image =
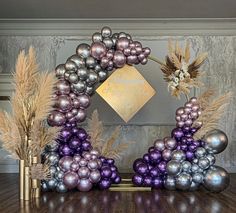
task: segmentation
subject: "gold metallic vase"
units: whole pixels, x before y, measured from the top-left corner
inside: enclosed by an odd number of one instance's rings
[[[24,171],[25,175],[24,180],[24,199],[25,201],[29,201],[31,197],[31,184],[30,171],[30,167],[26,166],[25,168],[24,166]]]
[[[31,196],[37,198],[41,197],[40,196],[40,180],[36,179],[32,179],[32,189]],[[37,157],[33,157],[32,160],[32,164],[35,165],[39,163],[39,158]]]
[[[24,170],[25,162],[24,160],[20,160],[19,163],[19,167],[20,183],[20,187],[19,192],[20,190],[20,199],[23,200],[24,198],[24,183],[25,179]]]

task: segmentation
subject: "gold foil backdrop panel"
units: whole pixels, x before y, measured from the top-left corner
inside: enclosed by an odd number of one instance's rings
[[[116,70],[101,86],[97,88],[96,92],[110,105],[125,122],[127,122],[147,103],[155,93],[155,90],[151,86],[139,72],[136,68],[132,66],[127,65],[122,68]]]

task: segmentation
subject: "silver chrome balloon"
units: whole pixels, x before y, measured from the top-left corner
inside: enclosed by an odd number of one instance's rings
[[[100,81],[103,81],[107,79],[108,75],[109,74],[105,71],[102,70],[98,72],[98,76]]]
[[[88,72],[87,68],[83,67],[81,69],[80,67],[77,71],[77,75],[79,76],[80,80],[82,80],[82,81],[87,79],[88,77]]]
[[[88,44],[84,43],[83,43],[79,45],[78,46],[76,50],[76,53],[83,58],[86,58],[90,56],[90,46]]]
[[[50,153],[46,154],[45,158],[47,158],[45,160],[47,161],[49,165],[56,165],[59,161],[60,157],[59,156],[56,152],[48,152]]]
[[[192,181],[192,177],[188,174],[186,173],[182,173],[178,175],[176,179],[176,188],[182,190],[188,190],[190,188]]]
[[[68,61],[72,61],[76,64],[78,68],[84,67],[85,66],[85,62],[83,58],[78,55],[73,55],[69,57],[68,60]]]
[[[59,146],[59,145],[56,141],[52,141],[51,143],[46,146],[46,151],[52,152],[56,152],[58,150]]]
[[[174,150],[172,153],[172,160],[175,160],[181,162],[185,160],[186,158],[186,157],[185,153],[181,150]]]
[[[188,161],[183,161],[182,164],[182,170],[185,172],[189,172],[191,168],[191,163]]]
[[[189,191],[195,191],[199,189],[200,184],[193,181],[192,182],[190,186]]]
[[[88,79],[86,81],[88,84],[90,86],[96,83],[98,79],[98,75],[95,73],[96,72],[90,71],[88,75]]]
[[[210,165],[213,165],[214,164],[216,160],[214,155],[212,154],[207,154],[206,157],[210,162]]]
[[[112,39],[110,38],[105,38],[104,37],[103,42],[107,48],[107,49],[111,49],[113,46],[114,45]]]
[[[91,86],[87,86],[85,92],[86,94],[91,95],[94,93],[94,88]]]
[[[79,79],[78,75],[75,73],[71,73],[68,78],[68,81],[71,83],[77,83]]]
[[[69,60],[69,62],[68,60],[65,64],[65,69],[67,70],[71,70],[76,71],[78,68],[75,62]]]
[[[57,180],[60,181],[62,180],[64,176],[64,172],[61,170],[58,171],[54,174],[56,175],[54,175]]]
[[[169,190],[175,190],[176,189],[175,178],[172,176],[167,176],[167,177],[164,181],[164,187]]]
[[[67,188],[63,182],[58,182],[58,184],[56,186],[56,191],[60,193],[64,193],[68,191]]]
[[[196,151],[195,152],[195,156],[198,158],[204,157],[207,153],[205,148],[201,147],[198,147]]]
[[[205,143],[205,147],[208,152],[216,154],[221,153],[223,151],[224,151],[228,144],[228,140],[227,136],[223,131],[216,129],[214,130],[209,132],[204,136],[203,140]]]
[[[76,84],[72,84],[71,87],[72,91],[77,94],[84,92],[84,91],[86,88],[86,86],[84,82],[82,81],[77,82]]]
[[[202,173],[194,173],[192,176],[193,181],[197,183],[202,183],[204,177]]]
[[[97,61],[92,57],[90,56],[86,58],[86,67],[90,68],[91,69],[95,67],[97,63]]]
[[[57,170],[56,166],[50,166],[49,169],[51,176],[54,177],[57,171]]]
[[[46,182],[47,184],[48,189],[50,190],[54,190],[55,189],[58,182],[54,177],[53,179],[51,179]]]
[[[48,183],[44,180],[42,180],[41,183],[41,190],[45,192],[49,191],[47,184]]]
[[[159,151],[163,151],[165,149],[165,145],[163,140],[159,139],[157,139],[154,143],[155,150],[156,149]]]
[[[203,158],[200,158],[198,163],[199,167],[205,170],[206,169],[210,166],[210,161],[205,157],[201,157]]]
[[[206,173],[204,179],[203,184],[206,189],[212,192],[220,192],[227,188],[228,187],[230,182],[230,178],[228,172],[224,169],[222,167],[216,166],[212,166]]]
[[[172,160],[168,162],[167,165],[166,169],[169,176],[170,175],[176,175],[180,173],[182,168],[181,167],[181,163],[177,161],[173,160]]]
[[[112,30],[108,27],[103,27],[101,31],[101,33],[102,37],[106,38],[111,36],[112,34]]]
[[[199,167],[197,164],[193,164],[191,168],[191,171],[194,173],[198,171]]]
[[[63,64],[58,65],[55,69],[56,77],[62,79],[60,78],[64,78],[65,70],[66,72],[65,65]]]
[[[102,41],[102,37],[101,33],[97,32],[95,32],[92,36],[92,41],[95,42],[101,42]]]

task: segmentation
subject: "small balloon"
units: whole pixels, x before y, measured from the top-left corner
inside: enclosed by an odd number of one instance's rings
[[[97,32],[95,32],[92,36],[92,41],[95,42],[101,42],[102,41],[102,37],[101,33]]]
[[[62,182],[58,182],[58,183],[56,187],[56,191],[60,193],[64,193],[68,191],[66,185]]]
[[[91,69],[95,67],[97,63],[97,61],[92,57],[90,56],[86,58],[86,67],[90,68]]]
[[[64,78],[64,74],[66,70],[65,67],[65,65],[63,64],[59,64],[55,69],[55,73],[57,78],[62,79]]]
[[[90,180],[88,179],[82,179],[78,182],[77,187],[77,188],[79,191],[83,191],[83,192],[91,190],[93,185],[92,184]]]
[[[94,170],[90,172],[90,174],[89,178],[92,183],[98,183],[100,181],[101,177],[100,172],[98,170]]]
[[[106,55],[107,50],[105,44],[101,42],[94,42],[93,44],[92,42],[91,49],[91,54],[95,59],[100,60]]]
[[[167,163],[167,167],[166,167],[168,175],[176,175],[180,173],[182,168],[181,167],[181,163],[177,161],[173,160],[172,160]]]
[[[83,43],[79,45],[78,46],[76,50],[76,53],[83,58],[86,58],[90,56],[90,46],[87,44]]]
[[[64,156],[66,157],[62,157],[59,161],[59,168],[63,171],[65,172],[70,170],[70,167],[73,161],[73,158],[69,156]]]
[[[169,190],[175,190],[176,189],[175,178],[172,176],[167,176],[167,177],[164,181],[164,187]]]
[[[77,71],[78,67],[77,67],[76,63],[70,60],[68,60],[65,64],[65,69],[68,70],[73,71]]]
[[[163,151],[165,148],[164,141],[159,139],[154,142],[154,147],[159,151]]]
[[[192,179],[190,175],[186,173],[182,173],[178,175],[176,179],[176,188],[182,190],[187,190],[189,189],[191,185]]]
[[[77,66],[77,68],[80,68],[85,66],[85,62],[83,58],[78,55],[73,55],[67,59],[69,60],[67,61],[73,61]]]
[[[112,35],[112,31],[111,28],[110,28],[106,26],[102,28],[101,33],[102,37],[106,38],[111,36]]]

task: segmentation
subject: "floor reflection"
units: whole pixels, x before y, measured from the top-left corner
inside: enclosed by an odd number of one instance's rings
[[[222,207],[227,208],[227,206],[221,201],[227,199],[224,194],[212,195],[204,191],[200,192],[183,192],[160,190],[148,192],[119,192],[101,191],[79,192],[72,192],[61,194],[50,192],[44,193],[41,198],[29,204],[21,206],[22,212],[26,213],[33,209],[35,213],[40,210],[40,212],[72,213],[76,212],[85,213],[103,213],[122,212],[133,213],[131,212],[143,213],[156,212],[154,213],[175,212],[187,213],[192,212],[208,212],[215,213],[222,212]]]

